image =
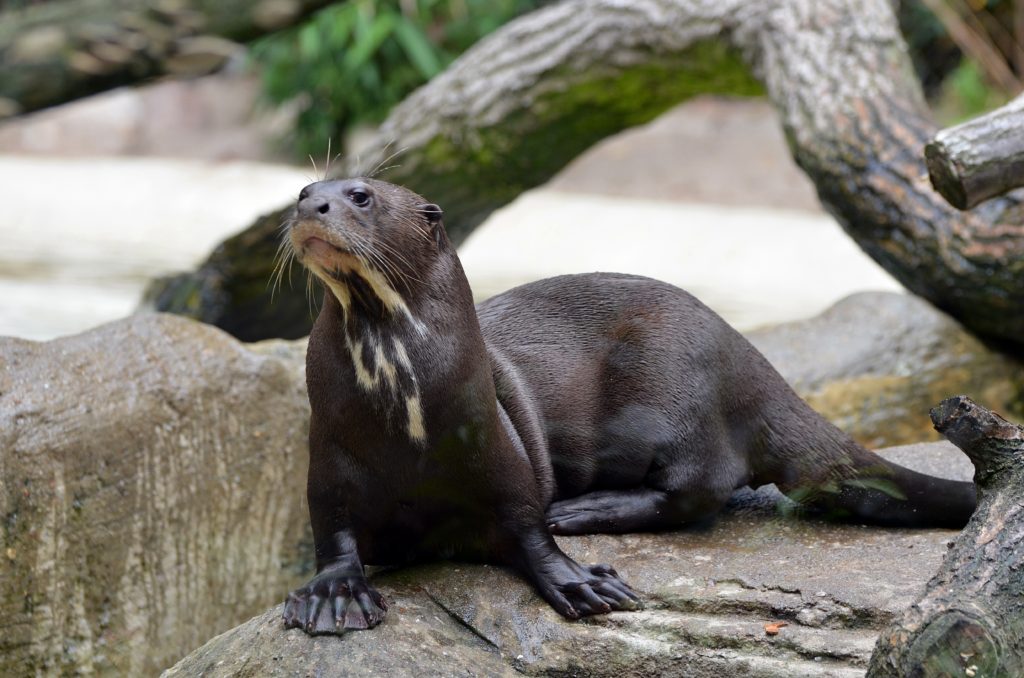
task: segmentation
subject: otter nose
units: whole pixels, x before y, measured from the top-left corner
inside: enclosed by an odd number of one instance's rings
[[[300,217],[309,218],[317,218],[317,216],[326,214],[332,210],[331,200],[327,197],[322,195],[301,195],[297,207],[298,213]]]

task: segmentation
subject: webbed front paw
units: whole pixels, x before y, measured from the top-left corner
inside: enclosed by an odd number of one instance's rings
[[[622,580],[614,569],[607,565],[583,566],[564,556],[535,572],[535,578],[541,593],[554,609],[564,616],[574,620],[582,616],[606,613],[615,610],[634,610],[643,607],[640,599],[628,584]]]
[[[304,586],[290,593],[286,601],[283,617],[286,628],[300,628],[310,635],[342,634],[349,630],[360,630],[375,627],[383,621],[388,605],[383,596],[370,585],[363,574],[352,574],[348,568],[325,568]]]

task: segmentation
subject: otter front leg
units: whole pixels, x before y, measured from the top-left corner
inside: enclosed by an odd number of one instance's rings
[[[561,551],[549,533],[539,527],[525,535],[517,545],[516,566],[532,580],[541,596],[559,613],[571,619],[623,609],[636,609],[641,606],[639,598],[627,583],[622,580],[610,565],[583,566],[575,562]]]
[[[356,547],[356,542],[349,530],[340,530],[316,545],[318,572],[306,585],[290,593],[286,601],[283,617],[286,628],[301,628],[311,635],[336,634],[341,635],[347,631],[371,628],[383,621],[387,607],[385,599],[367,581]]]

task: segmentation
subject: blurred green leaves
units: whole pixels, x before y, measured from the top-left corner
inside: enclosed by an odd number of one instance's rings
[[[305,25],[258,40],[250,51],[262,74],[265,96],[273,105],[296,101],[300,109],[293,139],[287,140],[298,156],[324,154],[329,137],[338,149],[346,131],[361,123],[378,123],[390,109],[414,89],[429,80],[477,40],[515,16],[543,4],[542,0],[352,0],[324,9]]]

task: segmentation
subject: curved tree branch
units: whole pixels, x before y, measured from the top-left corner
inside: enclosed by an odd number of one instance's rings
[[[821,201],[862,248],[907,287],[958,318],[973,331],[1022,344],[1024,332],[1024,234],[1016,198],[1003,198],[967,214],[952,209],[928,184],[923,146],[936,131],[916,80],[889,0],[637,0],[568,0],[520,18],[485,39],[393,111],[363,163],[349,163],[348,174],[360,174],[379,163],[399,165],[383,172],[384,178],[401,183],[443,205],[450,234],[458,242],[488,215],[524,190],[544,182],[596,140],[648,119],[670,105],[700,92],[749,93],[756,90],[750,74],[760,82],[778,109],[795,160],[815,182]],[[197,300],[201,293],[176,295]],[[398,160],[386,160],[398,148]]]
[[[554,40],[585,33],[587,45],[600,44],[605,57],[619,54],[667,59],[712,38],[739,52],[778,108],[794,158],[815,182],[821,200],[857,243],[908,288],[946,310],[977,332],[1021,343],[1024,339],[1024,234],[1016,211],[1016,200],[1005,200],[982,212],[960,213],[946,204],[927,182],[922,148],[936,130],[922,96],[889,2],[881,0],[767,0],[757,3],[662,0],[634,3],[627,10],[614,2],[569,2],[528,16],[483,43],[400,106],[381,130],[380,147],[387,141],[405,148],[412,162],[388,175],[414,188],[428,190],[431,197],[450,209],[449,194],[458,204],[462,197],[443,182],[486,168],[490,173],[523,178],[524,188],[546,179],[576,154],[547,146],[541,168],[534,153],[519,154],[514,144],[507,153],[480,162],[474,155],[489,146],[472,132],[481,118],[492,122],[519,120],[517,142],[526,145],[545,136],[530,108],[543,98],[550,73],[558,67],[570,71],[589,68],[588,53],[598,48]],[[693,67],[677,64],[671,78],[691,83]],[[460,230],[478,223],[484,212],[480,205]],[[511,163],[527,164],[531,172],[517,172]],[[436,168],[429,158],[443,148]],[[500,68],[514,58],[516,69]],[[587,119],[589,112],[577,111],[578,119]]]
[[[481,41],[443,72],[396,107],[379,130],[375,146],[347,168],[350,174],[362,173],[398,149],[397,166],[384,175],[442,203],[449,235],[459,242],[492,211],[547,180],[594,143],[616,132],[651,120],[666,109],[697,94],[708,92],[750,95],[761,91],[728,34],[746,2],[589,2],[576,0],[562,3],[528,14]]]

